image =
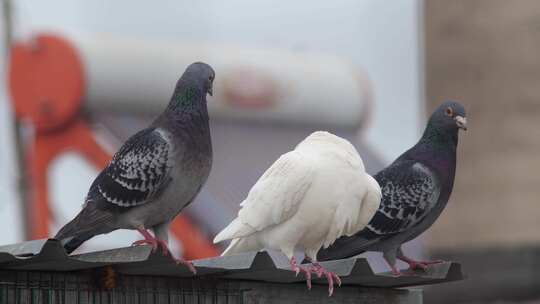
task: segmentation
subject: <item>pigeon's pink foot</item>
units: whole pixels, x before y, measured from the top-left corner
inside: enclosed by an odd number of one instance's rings
[[[391,272],[394,277],[401,277],[403,275],[401,271],[397,268],[395,266],[391,266]]]
[[[183,264],[185,266],[195,275],[197,274],[197,272],[191,261],[184,260],[180,258],[174,258],[177,264]]]
[[[195,275],[196,275],[196,270],[192,263],[189,261],[184,260],[180,258],[177,258],[173,257],[171,252],[166,242],[162,240],[158,239],[157,240],[158,244],[158,248],[161,248],[161,250],[164,256],[169,256],[176,261],[177,264],[181,264],[185,266]]]
[[[146,229],[142,228],[138,228],[137,231],[138,231],[143,235],[144,239],[136,241],[132,243],[133,246],[142,245],[149,245],[152,247],[152,251],[156,251],[157,250],[159,245],[159,241],[150,234]]]
[[[143,235],[144,239],[136,241],[131,245],[143,245],[147,244],[152,246],[152,251],[154,252],[160,248],[164,256],[169,256],[175,260],[177,264],[182,264],[186,266],[193,274],[196,274],[196,270],[191,262],[184,260],[180,258],[174,258],[171,253],[166,242],[162,240],[158,239],[154,237],[144,228],[140,227],[140,228],[136,229]]]
[[[328,271],[321,266],[318,262],[313,262],[311,268],[310,266],[310,270],[314,273],[320,278],[321,278],[323,274],[326,278],[328,282],[328,286],[329,296],[332,296],[334,289],[334,279],[338,286],[341,286],[341,280],[339,276],[333,272]]]
[[[407,257],[403,256],[399,257],[398,258],[408,264],[410,270],[414,270],[418,269],[423,271],[427,271],[429,265],[437,264],[445,262],[443,260],[425,261],[417,261]]]
[[[391,264],[387,262],[387,263],[391,269],[391,272],[394,277],[398,277],[402,276],[402,274],[400,270],[394,265]]]
[[[311,282],[311,272],[310,270],[303,267],[299,266],[294,256],[290,259],[290,265],[292,270],[295,271],[297,277],[300,272],[304,273],[304,274],[306,278],[306,282],[308,290],[311,290],[312,285]]]
[[[133,246],[145,245],[149,245],[151,246],[153,251],[154,251],[158,248],[158,244],[157,241],[149,239],[141,239],[143,240],[138,240],[132,243]]]
[[[172,258],[172,255],[170,251],[166,242],[162,240],[158,239],[157,238],[158,248],[161,248],[163,256],[171,256]]]

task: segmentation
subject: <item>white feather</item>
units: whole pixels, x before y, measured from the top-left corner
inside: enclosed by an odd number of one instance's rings
[[[298,205],[309,186],[313,175],[309,162],[302,161],[302,155],[294,150],[281,156],[260,178],[250,191],[246,199],[242,202],[238,217],[214,238],[215,243],[225,240],[248,236],[258,231],[264,230],[266,228],[283,222],[295,213]],[[268,191],[272,189],[275,191]]]
[[[322,246],[327,247],[343,235],[351,235],[363,229],[375,213],[380,204],[381,190],[376,181],[365,172],[363,163],[355,148],[348,141],[327,132],[318,131],[313,133],[300,143],[294,150],[283,155],[263,174],[250,191],[247,197],[242,203],[237,218],[215,237],[214,242],[234,239],[223,254],[228,254],[265,249],[281,250],[290,259],[296,249],[302,249],[311,259],[316,259],[316,254]]]

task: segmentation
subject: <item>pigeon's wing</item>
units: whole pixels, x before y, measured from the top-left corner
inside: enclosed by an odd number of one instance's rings
[[[418,162],[412,161],[406,161],[382,171],[375,177],[381,186],[383,197],[381,205],[374,217],[366,227],[376,235],[385,236],[391,235],[405,231],[420,223],[426,216],[437,204],[440,194],[440,185],[437,178],[431,169]]]
[[[318,260],[328,260],[345,258],[357,255],[365,251],[380,241],[407,230],[420,223],[435,206],[439,198],[440,192],[440,185],[438,180],[431,169],[415,161],[404,161],[394,164],[378,173],[375,177],[382,190],[382,199],[379,208],[365,229],[352,236],[341,237],[329,248],[319,251]]]
[[[237,218],[214,238],[215,243],[228,239],[244,237],[272,226],[277,225],[285,221],[291,217],[297,212],[299,204],[312,183],[314,171],[311,164],[302,153],[294,150],[283,155],[263,174],[250,191],[247,197],[241,204],[241,208]]]
[[[113,157],[109,164],[98,176],[92,185],[87,197],[87,201],[99,202],[106,205],[121,207],[133,207],[147,203],[160,194],[170,180],[170,171],[173,164],[170,138],[167,132],[160,129],[145,129],[132,136]]]

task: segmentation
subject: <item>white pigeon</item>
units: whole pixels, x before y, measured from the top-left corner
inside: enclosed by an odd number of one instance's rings
[[[222,255],[266,249],[279,250],[285,254],[290,262],[291,268],[297,275],[301,271],[306,274],[307,288],[311,288],[311,271],[320,277],[324,274],[329,284],[329,294],[333,294],[333,280],[340,284],[340,279],[336,274],[325,270],[316,260],[317,253],[322,247],[326,248],[338,238],[344,235],[350,236],[363,229],[371,219],[379,207],[381,198],[381,190],[374,178],[366,173],[361,157],[351,143],[344,139],[324,131],[318,131],[313,133],[297,145],[294,150],[283,155],[261,176],[242,203],[237,217],[215,237],[214,244],[232,238],[231,243]],[[294,255],[295,250],[303,250],[307,259],[313,263],[307,269],[298,265]]]

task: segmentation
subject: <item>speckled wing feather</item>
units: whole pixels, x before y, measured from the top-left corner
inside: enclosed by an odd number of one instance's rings
[[[408,160],[396,162],[377,174],[375,178],[381,187],[382,199],[378,210],[365,228],[355,235],[349,237],[343,236],[327,249],[321,250],[318,255],[318,260],[328,260],[346,258],[362,253],[381,240],[388,238],[413,227],[422,221],[436,205],[440,194],[440,186],[438,180],[430,169],[416,161]]]
[[[95,180],[89,191],[87,200],[96,201],[104,201],[119,207],[131,207],[144,204],[156,196],[170,180],[169,174],[172,166],[171,152],[172,148],[166,131],[151,128],[140,131],[129,139],[114,156],[108,165]]]
[[[370,230],[374,235],[381,236],[386,236],[398,233],[407,230],[421,222],[425,217],[435,206],[438,200],[440,192],[440,188],[438,180],[430,169],[418,162],[412,161],[404,161],[393,165],[377,174],[375,178],[381,186],[383,197],[380,207],[366,229]]]

